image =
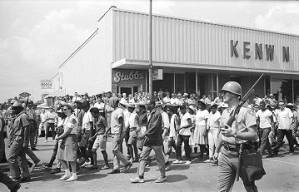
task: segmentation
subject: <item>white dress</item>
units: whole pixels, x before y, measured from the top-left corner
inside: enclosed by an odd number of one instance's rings
[[[193,139],[194,145],[203,145],[207,144],[207,134],[206,132],[207,120],[209,116],[209,112],[206,110],[198,110],[195,117],[195,129],[193,135]]]

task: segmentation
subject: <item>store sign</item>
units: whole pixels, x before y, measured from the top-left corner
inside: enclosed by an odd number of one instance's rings
[[[41,80],[41,89],[52,89],[52,81],[50,80]]]
[[[253,44],[250,43],[245,41],[239,44],[239,41],[230,40],[230,47],[231,57],[239,58],[239,57],[241,53],[237,50],[242,50],[242,58],[247,60],[250,59],[261,60],[265,59],[267,61],[273,61],[276,50],[274,45],[268,44],[257,43]],[[287,46],[282,46],[282,61],[285,62],[289,62],[290,58],[289,53],[289,47]],[[250,55],[252,48],[254,51],[254,55]]]
[[[141,80],[145,78],[145,76],[143,72],[137,71],[116,71],[113,75],[113,81],[116,83],[118,83],[122,81],[128,81]]]
[[[153,69],[153,80],[163,80],[163,69]]]

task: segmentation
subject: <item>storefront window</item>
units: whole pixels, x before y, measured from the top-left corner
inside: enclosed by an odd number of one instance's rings
[[[294,85],[293,83],[294,91],[294,101],[298,103],[299,103],[299,80],[295,80],[293,81]]]
[[[176,93],[180,92],[183,93],[184,91],[185,74],[181,74],[175,73],[175,91]]]
[[[153,81],[153,90],[156,91],[162,91],[167,92],[165,91],[173,92],[174,78],[174,74],[172,73],[164,73],[163,76],[163,80],[157,80]]]
[[[280,79],[271,79],[271,92],[275,97],[278,101],[292,102],[292,80]]]
[[[195,89],[196,87],[195,83],[196,85],[195,74],[196,76],[195,72],[191,73],[187,72],[189,73],[186,73],[186,92],[189,93],[195,93],[196,91]]]

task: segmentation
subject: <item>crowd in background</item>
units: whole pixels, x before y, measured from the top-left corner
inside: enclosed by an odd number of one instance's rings
[[[104,161],[101,169],[112,169],[111,174],[121,173],[119,160],[124,164],[124,171],[129,170],[133,162],[139,162],[141,150],[145,141],[145,134],[150,134],[148,130],[148,122],[151,118],[148,106],[154,103],[156,112],[161,113],[162,129],[161,133],[164,145],[163,153],[166,169],[171,168],[169,158],[173,156],[175,164],[191,164],[194,156],[198,156],[200,160],[212,163],[218,163],[213,157],[217,140],[221,126],[220,121],[222,111],[228,106],[222,102],[221,94],[214,99],[209,95],[198,96],[197,94],[179,93],[172,93],[159,91],[154,93],[152,98],[148,93],[140,92],[133,94],[118,94],[109,92],[91,96],[87,94],[80,95],[76,92],[73,96],[54,97],[52,106],[38,106],[28,99],[15,98],[1,105],[1,139],[0,161],[5,163],[4,139],[7,135],[9,140],[8,145],[17,147],[14,151],[10,151],[6,158],[10,164],[10,174],[13,179],[24,181],[30,180],[30,173],[35,167],[41,165],[39,158],[32,152],[37,149],[38,138],[44,134],[44,142],[48,142],[50,136],[55,142],[52,156],[48,163],[42,165],[47,168],[52,168],[52,173],[57,173],[64,169],[65,173],[61,180],[72,181],[77,179],[77,171],[82,167],[87,167],[93,169],[98,169],[97,150],[101,151]],[[293,153],[298,143],[299,133],[298,129],[299,103],[287,103],[283,101],[277,101],[271,94],[262,98],[256,96],[246,104],[256,115],[259,129],[259,150],[262,154],[267,150],[267,158],[277,155],[280,148],[284,143],[284,136],[286,136],[289,144],[289,152]],[[125,147],[116,144],[113,149],[113,167],[109,165],[106,149],[107,137],[117,135],[120,130],[114,128],[119,126],[119,118],[122,114],[123,118],[123,137],[127,155],[123,155]],[[18,126],[21,122],[24,130],[11,131],[13,126]],[[16,138],[20,139],[21,144],[14,141]],[[26,155],[31,158],[28,164]],[[59,162],[53,167],[56,158]],[[150,166],[150,158],[146,163]],[[22,161],[20,166],[17,161]]]

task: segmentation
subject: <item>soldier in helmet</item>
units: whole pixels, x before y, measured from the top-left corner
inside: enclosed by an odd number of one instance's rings
[[[256,118],[252,111],[248,108],[242,106],[237,116],[236,114],[235,120],[231,126],[229,126],[226,124],[232,113],[236,108],[240,102],[242,91],[240,84],[234,81],[230,81],[225,83],[222,89],[223,95],[223,101],[228,104],[228,108],[224,110],[221,117],[220,124],[221,131],[218,139],[219,139],[214,156],[215,159],[218,158],[218,191],[231,191],[235,180],[237,175],[238,163],[238,155],[240,146],[243,142],[244,152],[248,150],[256,149],[257,145],[255,142],[258,137],[257,131]],[[240,176],[243,181],[246,191],[254,192],[258,190],[254,182],[250,182],[246,179],[245,174],[240,170]]]
[[[27,165],[27,160],[25,156],[25,150],[23,150],[28,148],[29,138],[29,128],[30,124],[28,120],[28,117],[24,111],[22,104],[17,101],[11,106],[12,112],[12,116],[14,116],[9,129],[8,136],[9,140],[8,145],[8,155],[7,155],[10,168],[10,172],[12,179],[24,182],[25,181],[29,181],[30,179],[29,171]],[[18,162],[18,158],[20,158],[21,162],[21,166],[19,168]],[[21,175],[20,168],[22,172],[22,177]]]

